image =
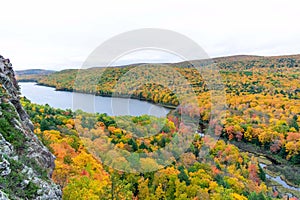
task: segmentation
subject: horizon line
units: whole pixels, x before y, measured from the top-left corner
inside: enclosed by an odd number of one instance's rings
[[[289,57],[300,56],[300,52],[299,54],[290,54],[270,55],[264,55],[244,54],[236,54],[220,56],[215,56],[217,57],[199,59],[191,60],[178,61],[170,62],[154,62],[156,61],[150,62],[136,62],[125,64],[116,65],[112,66],[96,66],[87,68],[87,69],[96,68],[118,67],[126,67],[132,65],[151,64],[174,64],[192,61],[197,61],[214,60],[230,58],[241,57],[248,57],[267,58],[285,57]],[[75,67],[69,68],[62,68],[58,70],[54,69],[36,68],[27,68],[18,70],[14,70],[17,71],[36,70],[56,71],[68,70],[73,69],[81,69],[81,66],[78,66],[78,68],[73,68]]]

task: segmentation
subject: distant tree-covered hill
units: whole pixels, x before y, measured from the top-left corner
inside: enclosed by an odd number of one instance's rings
[[[18,80],[29,81],[36,81],[38,77],[51,74],[57,71],[52,70],[36,69],[29,69],[27,70],[17,70],[15,73]]]

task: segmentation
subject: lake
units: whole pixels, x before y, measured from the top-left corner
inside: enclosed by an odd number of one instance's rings
[[[32,82],[20,82],[19,84],[21,88],[21,94],[31,101],[31,102],[44,105],[47,104],[55,108],[66,109],[71,109],[74,111],[79,109],[86,112],[95,113],[106,113],[111,116],[129,115],[136,116],[142,115],[146,114],[151,115],[158,117],[165,117],[170,110],[170,109],[157,105],[147,102],[134,99],[126,98],[120,98],[104,97],[87,94],[63,91],[56,91],[55,88],[37,85],[36,83]]]

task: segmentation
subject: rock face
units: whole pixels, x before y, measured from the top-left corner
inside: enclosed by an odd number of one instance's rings
[[[22,106],[19,100],[19,89],[12,66],[9,60],[0,56],[0,200],[9,199],[62,199],[62,193],[60,187],[51,181],[51,176],[55,166],[54,163],[55,157],[39,140],[33,132],[34,127],[28,115]]]

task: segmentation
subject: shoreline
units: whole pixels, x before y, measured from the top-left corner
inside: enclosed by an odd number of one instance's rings
[[[141,101],[150,103],[154,105],[162,107],[168,109],[173,110],[177,108],[177,106],[163,104],[159,103],[155,103],[152,101],[148,101],[145,99],[141,99],[137,97],[133,96],[122,95],[118,95],[114,96],[110,94],[102,94],[102,95],[91,93],[81,91],[77,91],[71,90],[65,88],[61,89],[58,89],[54,86],[46,84],[40,83],[38,81],[34,80],[17,80],[18,82],[29,83],[34,83],[39,86],[49,87],[50,88],[54,88],[56,92],[57,91],[72,92],[83,94],[86,94],[98,96],[103,97],[117,98],[128,99],[132,99]]]

